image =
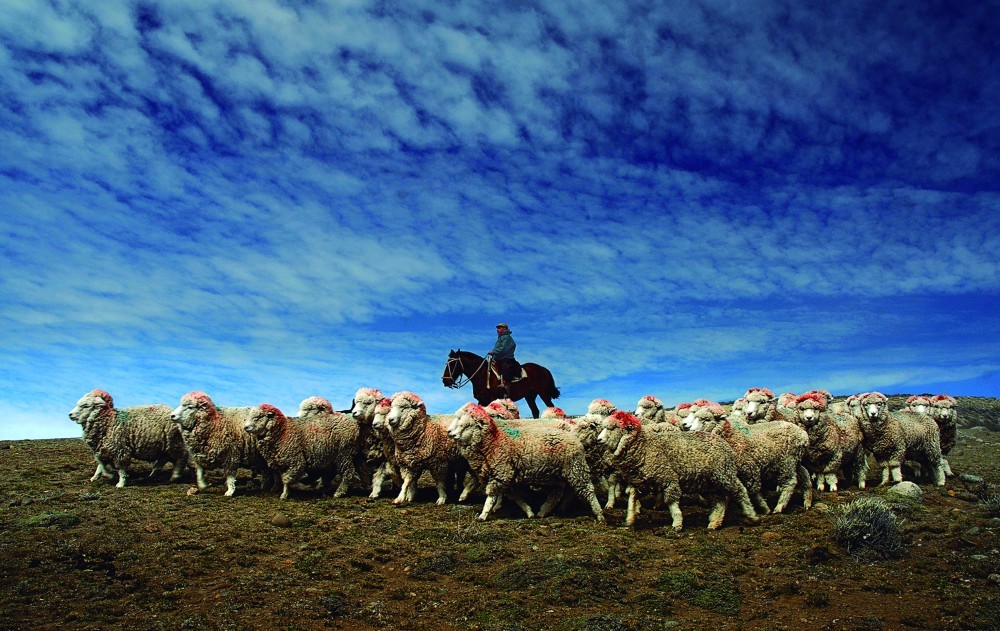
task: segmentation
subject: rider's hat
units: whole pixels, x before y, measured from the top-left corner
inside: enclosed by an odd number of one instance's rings
[[[496,328],[509,328],[507,324],[503,322],[496,324]]]

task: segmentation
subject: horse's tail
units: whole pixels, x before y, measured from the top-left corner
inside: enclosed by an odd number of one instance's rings
[[[552,399],[556,399],[560,397],[561,393],[559,389],[553,384],[553,385],[548,396]]]

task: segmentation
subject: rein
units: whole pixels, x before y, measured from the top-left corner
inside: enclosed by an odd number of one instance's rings
[[[485,357],[480,365],[472,374],[468,376],[464,382],[460,380],[465,377],[464,372],[460,371],[458,379],[454,378],[453,367],[453,362],[457,362],[464,370],[464,364],[460,357],[453,357],[448,359],[447,366],[448,372],[448,376],[452,379],[452,383],[449,387],[454,389],[458,389],[470,383],[475,376],[487,363],[488,359]]]

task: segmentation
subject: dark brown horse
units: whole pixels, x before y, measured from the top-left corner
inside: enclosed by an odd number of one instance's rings
[[[500,386],[492,367],[484,358],[471,352],[459,350],[451,350],[442,377],[442,382],[446,387],[459,388],[471,382],[473,386],[473,396],[480,405],[486,405],[497,399],[509,398],[515,401],[523,398],[527,402],[534,418],[539,418],[539,412],[536,402],[536,396],[540,396],[547,407],[553,407],[552,399],[558,398],[560,393],[549,370],[541,365],[530,363],[520,364],[527,376],[508,385],[510,392]]]

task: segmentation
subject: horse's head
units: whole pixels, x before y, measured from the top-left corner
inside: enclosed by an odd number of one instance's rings
[[[448,358],[442,376],[442,382],[445,387],[454,388],[459,380],[463,373],[463,367],[461,358],[458,351],[450,350]]]

